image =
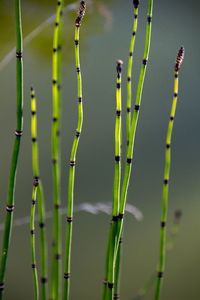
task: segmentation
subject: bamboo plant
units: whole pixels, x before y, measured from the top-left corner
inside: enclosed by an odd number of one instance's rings
[[[18,160],[20,148],[21,141],[21,137],[23,132],[23,40],[22,29],[21,6],[21,0],[15,0],[15,8],[16,30],[16,87],[17,91],[16,102],[16,118],[17,118],[15,134],[15,140],[12,154],[10,170],[8,187],[7,200],[6,212],[4,232],[3,239],[3,243],[1,256],[0,267],[0,299],[4,298],[3,297],[3,293],[5,285],[5,277],[8,255],[10,245],[12,230],[13,219],[13,215],[15,204],[15,189]]]
[[[85,13],[86,5],[85,1],[81,1],[77,17],[75,21],[75,61],[77,77],[77,87],[78,109],[78,117],[77,126],[74,139],[72,146],[70,158],[70,164],[68,186],[67,214],[66,239],[65,249],[64,268],[64,293],[63,300],[68,300],[70,293],[70,286],[71,264],[71,257],[72,235],[73,209],[74,201],[74,193],[75,171],[76,159],[79,142],[82,129],[83,121],[83,102],[82,95],[82,79],[80,63],[79,45],[80,41],[79,39],[81,23]]]
[[[184,52],[185,52],[183,47],[181,47],[177,54],[176,61],[174,68],[174,92],[171,109],[170,118],[168,126],[166,140],[165,159],[164,178],[163,183],[162,204],[162,208],[160,228],[160,247],[159,262],[157,276],[157,281],[155,295],[155,300],[159,300],[161,296],[161,290],[163,279],[165,269],[166,251],[167,220],[168,210],[168,204],[169,182],[170,175],[171,157],[171,143],[172,135],[173,131],[174,121],[176,110],[178,96],[179,80],[179,71],[184,58]]]

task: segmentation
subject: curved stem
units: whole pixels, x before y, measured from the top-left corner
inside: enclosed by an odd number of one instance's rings
[[[6,214],[2,250],[0,266],[0,299],[4,298],[3,297],[4,284],[7,261],[9,249],[11,238],[13,219],[13,214],[15,202],[15,188],[17,169],[19,152],[20,148],[20,144],[23,128],[23,65],[22,54],[23,48],[22,39],[22,32],[21,9],[21,0],[15,0],[16,24],[16,77],[17,94],[16,103],[16,113],[17,121],[15,135],[15,139],[12,156],[11,163],[8,188]]]

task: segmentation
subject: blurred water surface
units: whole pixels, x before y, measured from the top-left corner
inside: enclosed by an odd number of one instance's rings
[[[140,223],[127,215],[125,226],[124,251],[122,283],[122,299],[131,300],[139,288],[155,268],[158,256],[159,232],[165,137],[173,91],[173,66],[177,50],[183,44],[186,50],[186,55],[180,78],[180,91],[172,145],[172,163],[170,189],[169,224],[172,220],[173,211],[177,208],[183,209],[183,218],[180,232],[174,250],[168,255],[166,275],[162,300],[198,300],[200,292],[198,280],[200,273],[199,267],[200,240],[197,234],[200,226],[199,212],[200,208],[200,175],[199,154],[200,150],[199,131],[199,92],[200,66],[199,57],[200,43],[198,39],[200,22],[199,15],[200,5],[197,0],[190,1],[190,13],[186,1],[155,1],[151,50],[144,90],[136,142],[134,166],[128,200],[141,210],[145,219]],[[132,25],[132,0],[92,1],[88,4],[89,8],[81,30],[81,61],[83,74],[84,98],[84,125],[78,153],[78,166],[76,174],[75,199],[77,204],[85,202],[93,203],[111,201],[112,197],[115,105],[115,61],[119,58],[124,59],[124,82],[126,78],[126,64]],[[29,88],[32,83],[36,90],[38,101],[39,132],[41,175],[44,182],[46,200],[48,211],[52,206],[51,153],[51,63],[53,26],[49,25],[24,48],[25,101],[24,106],[24,132],[17,181],[15,218],[25,217],[30,210],[32,181],[31,162],[30,111]],[[82,212],[75,215],[72,266],[72,299],[101,299],[102,284],[109,217],[102,214],[95,216]],[[71,11],[64,16],[63,53],[62,148],[62,205],[66,205],[66,198],[69,154],[76,125],[76,80],[73,45],[73,28],[75,12]],[[9,169],[15,125],[15,60],[13,59],[0,73],[0,99],[1,103],[0,118],[0,224],[3,220]],[[29,227],[14,228],[8,267],[5,300],[33,299],[32,278],[30,263]],[[24,37],[55,13],[56,1],[27,0],[22,2]],[[2,0],[0,11],[0,62],[15,45],[14,2]],[[134,95],[141,61],[144,42],[147,1],[141,1],[135,63],[133,91]],[[126,88],[124,83],[123,91],[123,107],[125,113]],[[48,220],[49,240],[50,246],[51,222]],[[63,218],[63,234],[66,226]],[[152,293],[146,299],[153,299]],[[68,0],[66,5],[74,2]]]

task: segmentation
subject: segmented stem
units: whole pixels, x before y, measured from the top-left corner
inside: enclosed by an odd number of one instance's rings
[[[80,65],[79,42],[80,42],[79,38],[81,22],[86,8],[85,1],[81,1],[78,15],[75,22],[75,61],[77,77],[77,85],[78,107],[78,116],[76,132],[72,146],[70,158],[70,164],[68,186],[68,191],[67,212],[67,216],[66,237],[65,254],[64,277],[64,292],[63,299],[68,300],[70,293],[70,286],[71,264],[71,257],[72,235],[73,208],[74,202],[74,193],[75,171],[76,159],[78,146],[81,133],[82,129],[83,119],[83,115],[82,92],[82,78]]]
[[[15,139],[12,156],[10,170],[8,187],[7,200],[6,214],[2,250],[0,266],[0,299],[2,299],[3,295],[5,275],[7,263],[8,254],[11,238],[13,219],[13,214],[15,202],[15,188],[17,169],[21,138],[23,129],[23,62],[22,58],[23,44],[22,30],[21,11],[21,0],[15,0],[16,26],[16,85],[17,89],[16,106],[16,115],[17,121],[15,135]]]
[[[61,86],[61,36],[62,22],[63,4],[63,0],[58,0],[57,3],[56,14],[54,26],[53,45],[52,72],[53,79],[52,84],[52,115],[52,164],[53,186],[53,244],[52,270],[51,291],[51,298],[57,300],[61,298],[61,253],[62,244],[61,237],[61,220],[59,212],[60,202],[61,202],[60,195],[60,178],[61,174],[60,167],[60,134],[61,100],[61,96],[60,92]]]
[[[171,158],[171,142],[173,129],[174,121],[176,110],[178,93],[179,79],[179,71],[184,55],[184,49],[181,47],[178,53],[174,70],[174,93],[172,103],[170,118],[168,126],[167,134],[166,139],[165,162],[164,175],[163,187],[162,200],[162,207],[160,233],[160,250],[158,270],[157,276],[157,280],[155,296],[155,300],[159,300],[160,298],[161,290],[165,268],[166,252],[166,239],[167,227],[168,203],[169,180],[170,176]]]
[[[35,211],[36,201],[38,186],[38,179],[36,178],[34,178],[32,194],[32,202],[30,220],[30,225],[31,243],[31,252],[32,262],[31,266],[32,266],[33,277],[34,295],[34,299],[37,300],[39,299],[39,288],[38,275],[36,261],[36,250],[35,231]]]
[[[129,137],[131,122],[131,112],[132,92],[132,75],[133,57],[135,45],[135,40],[137,31],[138,23],[138,14],[139,0],[134,0],[133,3],[133,13],[134,17],[133,24],[132,35],[130,43],[129,52],[128,64],[127,71],[127,101],[126,105],[127,109],[126,123],[127,141],[127,146],[129,143]]]
[[[107,292],[106,299],[113,299],[114,293],[115,268],[115,267],[112,263],[114,259],[116,243],[115,242],[115,237],[117,229],[118,223],[119,206],[120,194],[121,170],[121,145],[122,141],[121,140],[122,136],[121,113],[122,106],[121,99],[121,78],[122,66],[123,62],[118,59],[117,64],[116,95],[116,110],[115,133],[115,162],[114,177],[113,198],[112,213],[111,234],[111,238],[108,242],[109,251],[108,272],[106,276],[108,281],[107,288]]]
[[[42,183],[40,178],[39,167],[39,154],[37,138],[37,105],[35,96],[35,92],[33,88],[31,88],[31,125],[32,147],[32,162],[33,174],[34,178],[38,179],[38,186],[37,190],[38,204],[39,217],[40,237],[40,242],[41,264],[41,294],[42,300],[46,300],[47,298],[48,293],[47,288],[48,266],[47,255],[47,245],[45,225],[45,207],[43,189]]]

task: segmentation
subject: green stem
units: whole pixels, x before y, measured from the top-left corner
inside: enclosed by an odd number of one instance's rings
[[[165,269],[166,253],[166,238],[167,230],[166,223],[167,225],[168,203],[169,181],[170,174],[171,158],[171,141],[173,129],[174,121],[176,111],[178,92],[179,77],[179,72],[180,66],[183,60],[184,54],[184,50],[185,49],[181,48],[178,53],[174,70],[174,94],[172,102],[171,112],[168,127],[166,139],[165,161],[164,176],[163,186],[162,201],[162,208],[160,228],[160,247],[159,262],[157,276],[157,281],[155,295],[155,300],[159,300],[161,295],[161,289],[163,281],[163,277]]]
[[[31,243],[31,252],[32,262],[31,267],[32,265],[33,278],[34,294],[34,298],[35,300],[39,300],[39,288],[38,275],[36,261],[36,250],[35,231],[35,211],[36,201],[38,186],[38,179],[34,178],[33,188],[32,193],[32,202],[30,220],[30,225]]]
[[[127,146],[129,143],[129,137],[131,122],[131,112],[132,92],[132,75],[133,57],[135,45],[135,40],[137,31],[138,23],[138,10],[139,2],[140,1],[136,0],[134,1],[133,2],[134,7],[133,11],[134,19],[133,24],[132,35],[129,48],[129,54],[127,72],[127,101],[126,105],[127,111],[126,122],[127,142]]]
[[[65,252],[64,273],[64,292],[63,299],[68,300],[70,295],[70,286],[71,264],[71,258],[72,236],[72,226],[73,216],[74,194],[75,170],[76,159],[79,142],[82,129],[83,119],[83,115],[82,92],[82,78],[80,64],[79,42],[80,42],[79,38],[81,22],[83,17],[85,13],[86,6],[84,1],[81,1],[80,4],[79,13],[76,19],[75,26],[75,60],[77,76],[77,86],[78,108],[78,118],[76,131],[71,151],[70,160],[70,164],[68,186],[68,191],[67,214],[66,238]]]
[[[63,0],[58,0],[57,4],[55,22],[54,26],[53,47],[52,70],[53,81],[52,82],[52,123],[52,164],[53,186],[53,249],[52,265],[51,292],[51,300],[59,300],[61,297],[61,252],[62,247],[61,232],[61,220],[59,212],[60,205],[61,201],[60,196],[60,178],[61,174],[60,167],[60,127],[61,107],[60,109],[61,103],[60,95],[61,83],[61,38],[62,20]]]
[[[21,0],[15,0],[16,24],[16,77],[17,94],[16,103],[16,113],[17,121],[15,135],[15,139],[12,156],[11,163],[8,188],[7,201],[6,213],[4,234],[3,237],[3,242],[1,258],[0,267],[0,299],[4,298],[3,297],[4,284],[6,268],[7,264],[8,254],[11,238],[13,219],[13,214],[15,202],[15,188],[17,169],[19,152],[20,148],[20,144],[23,128],[23,75],[23,65],[22,54],[23,48],[22,39],[23,41],[22,34],[21,9]]]
[[[40,231],[40,241],[41,263],[41,288],[42,300],[46,300],[48,295],[47,286],[48,263],[47,258],[47,245],[45,225],[45,207],[43,189],[42,183],[40,178],[39,165],[39,152],[37,138],[37,105],[35,96],[35,92],[32,87],[31,90],[31,125],[32,147],[32,162],[33,174],[34,178],[38,179],[38,188],[37,192],[38,198],[39,223]]]

